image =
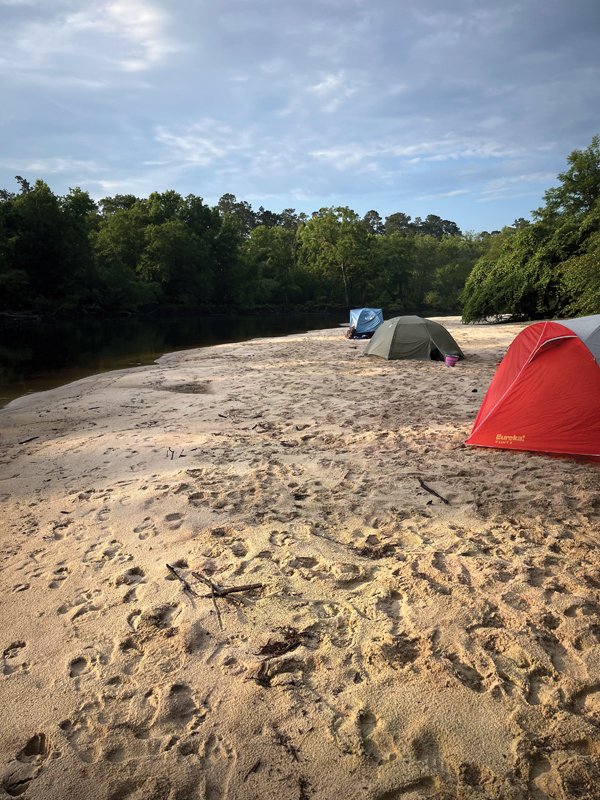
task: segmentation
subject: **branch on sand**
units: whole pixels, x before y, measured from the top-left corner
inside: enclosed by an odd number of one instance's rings
[[[425,484],[423,480],[419,476],[418,480],[421,486],[424,490],[440,499],[444,504],[450,504],[448,500],[439,494],[434,490]]]
[[[192,572],[193,577],[210,588],[210,594],[202,596],[211,598],[215,609],[220,629],[223,630],[223,626],[220,612],[216,600],[220,598],[226,597],[234,593],[259,589],[264,585],[260,583],[246,584],[235,587],[221,587],[214,583],[207,577],[197,572]],[[166,564],[167,568],[177,579],[183,583],[183,590],[195,597],[202,597],[194,589],[177,571],[173,566]]]

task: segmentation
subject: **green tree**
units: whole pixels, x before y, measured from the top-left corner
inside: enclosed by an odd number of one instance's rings
[[[567,159],[571,168],[559,174],[560,186],[545,192],[546,205],[533,213],[536,222],[532,225],[524,224],[525,220],[516,220],[512,228],[505,228],[478,263],[465,284],[463,318],[465,322],[507,315],[530,319],[586,313],[597,313],[600,309],[597,290],[600,265],[598,244],[600,189],[600,137],[594,135],[591,145],[584,151],[574,150]]]
[[[300,232],[301,246],[305,262],[316,273],[334,280],[339,276],[343,285],[345,305],[350,307],[350,288],[352,283],[359,289],[363,297],[368,280],[372,262],[369,257],[370,235],[357,214],[346,206],[336,208],[324,208],[314,214]]]
[[[397,233],[403,236],[415,236],[415,229],[411,222],[411,217],[401,212],[397,212],[385,218],[385,233],[387,236]]]
[[[43,181],[37,180],[33,188],[22,192],[12,202],[11,226],[12,230],[10,253],[12,272],[17,276],[23,291],[19,305],[36,307],[54,311],[79,307],[89,299],[95,283],[95,275],[88,240],[88,232],[84,223],[68,204],[65,208],[63,203]]]
[[[532,213],[537,220],[553,221],[560,216],[574,216],[591,211],[600,194],[600,134],[593,137],[590,145],[583,151],[576,149],[567,157],[567,161],[570,166],[569,170],[559,173],[558,178],[562,185],[548,190],[544,193],[545,206]]]
[[[238,201],[235,195],[231,194],[225,194],[219,199],[217,207],[224,218],[226,218],[238,228],[239,233],[243,238],[247,238],[252,230],[260,224],[256,214],[249,203],[245,201]]]
[[[243,248],[243,255],[252,276],[254,301],[263,304],[287,304],[298,296],[297,272],[295,252],[296,248],[296,238],[295,231],[281,227],[271,227],[259,226],[253,230]]]
[[[424,221],[419,217],[415,218],[413,226],[418,234],[424,236],[431,236],[440,241],[446,236],[460,236],[461,232],[456,223],[448,220],[443,220],[440,216],[429,214]]]
[[[364,215],[362,222],[369,233],[375,236],[383,235],[385,232],[385,224],[379,213],[374,210],[370,210]]]
[[[91,239],[98,271],[103,286],[102,297],[102,306],[117,310],[134,310],[153,303],[161,299],[163,295],[161,284],[152,280],[150,283],[141,279],[138,269],[144,250],[145,243],[144,226],[141,219],[129,209],[121,208],[111,212],[91,235]]]

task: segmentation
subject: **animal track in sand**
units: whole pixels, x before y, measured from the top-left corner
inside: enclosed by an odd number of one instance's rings
[[[203,748],[204,762],[204,767],[207,773],[207,777],[205,794],[206,800],[225,800],[229,795],[229,784],[234,773],[237,760],[237,752],[226,738],[213,732],[208,738]]]
[[[159,534],[159,532],[154,523],[151,517],[147,517],[143,519],[142,524],[134,528],[133,532],[138,534],[138,538],[141,540],[144,540],[151,536],[155,536]]]
[[[113,576],[110,580],[111,585],[117,587],[122,585],[133,586],[144,582],[145,572],[141,567],[135,566],[125,571],[124,573],[118,576]]]
[[[125,562],[133,560],[133,556],[125,553],[121,550],[123,543],[115,539],[113,539],[103,544],[92,544],[85,553],[82,560],[85,562],[90,562],[102,565],[110,561],[115,560],[119,562]]]
[[[52,581],[48,584],[48,588],[53,589],[58,588],[61,584],[68,576],[71,572],[71,569],[68,567],[60,567],[54,571]]]
[[[29,669],[29,662],[18,660],[25,655],[23,652],[27,645],[25,641],[20,640],[13,643],[6,648],[3,654],[4,663],[2,671],[4,675],[8,676],[17,673],[27,673]]]
[[[73,678],[78,677],[83,674],[89,671],[91,664],[86,657],[78,657],[70,662],[69,667],[69,677]]]
[[[39,776],[47,757],[59,758],[62,753],[51,748],[49,741],[44,733],[37,733],[29,739],[23,747],[16,754],[0,784],[6,793],[13,798],[25,793],[33,780]]]
[[[165,521],[169,530],[178,530],[181,526],[185,517],[184,513],[170,513],[165,516]]]
[[[128,621],[140,642],[144,642],[158,635],[167,635],[168,638],[178,630],[173,628],[173,623],[180,614],[183,608],[180,605],[165,604],[150,610],[142,611],[138,609],[128,616]]]
[[[9,659],[15,658],[19,653],[21,649],[26,647],[26,642],[22,641],[16,641],[10,645],[4,650],[3,654],[4,658]]]
[[[362,709],[358,712],[356,723],[359,737],[361,742],[361,746],[365,755],[377,763],[382,762],[382,755],[374,741],[370,738],[378,723],[376,716],[368,710]]]
[[[275,530],[270,533],[269,538],[270,544],[279,547],[290,546],[296,538],[293,534],[288,531],[279,531]]]
[[[573,696],[572,705],[578,713],[592,716],[595,720],[600,721],[600,684],[595,684],[580,690]]]

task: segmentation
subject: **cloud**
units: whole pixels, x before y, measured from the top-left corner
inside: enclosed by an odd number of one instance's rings
[[[540,201],[574,147],[586,147],[599,126],[593,111],[600,104],[600,69],[597,62],[598,0],[573,0],[569,3],[512,0],[501,8],[468,0],[422,0],[420,4],[375,0],[368,4],[360,0],[220,0],[219,4],[182,0],[1,0],[3,23],[0,33],[0,85],[2,154],[0,185],[12,183],[16,174],[47,178],[56,192],[84,179],[92,190],[146,192],[171,188],[217,198],[224,192],[291,205],[355,204],[358,211],[376,207],[383,215],[399,210],[416,215],[461,213],[460,228],[500,228],[509,205],[512,220]],[[509,196],[513,205],[491,202]]]
[[[440,193],[438,194],[426,195],[416,198],[418,200],[432,200],[446,198],[451,198],[470,194],[472,190],[466,189],[462,189],[460,190],[456,190]]]
[[[70,172],[89,173],[97,172],[100,168],[98,164],[92,161],[80,161],[75,159],[57,158],[49,158],[45,159],[34,159],[26,162],[9,159],[0,159],[0,167],[12,171],[22,171],[34,173],[50,173],[52,174]]]
[[[72,11],[68,2],[59,0],[53,13],[42,7],[32,20],[29,15],[17,21],[10,38],[4,37],[4,65],[13,70],[31,70],[62,62],[66,58],[80,58],[79,73],[90,61],[103,62],[126,71],[144,70],[162,62],[179,47],[168,33],[170,17],[162,7],[140,0],[115,0],[98,4],[89,1],[76,11]]]
[[[346,75],[345,71],[342,70],[337,73],[331,73],[323,75],[320,79],[318,83],[308,87],[307,92],[312,93],[318,98],[323,101],[322,110],[331,113],[335,112],[345,101],[353,96],[363,87],[360,81],[355,80],[351,81]]]

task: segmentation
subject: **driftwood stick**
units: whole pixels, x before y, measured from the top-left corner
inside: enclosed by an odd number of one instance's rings
[[[259,583],[242,585],[235,587],[220,587],[203,575],[197,572],[192,572],[192,575],[198,580],[210,588],[210,595],[204,595],[204,597],[209,597],[212,599],[219,623],[220,628],[223,629],[221,617],[216,601],[219,598],[225,598],[232,601],[241,602],[237,599],[229,596],[235,593],[252,590],[263,587],[263,584]]]
[[[223,626],[219,609],[217,604],[216,601],[215,591],[214,586],[211,586],[211,590],[212,600],[217,616],[220,629],[223,630]]]
[[[183,583],[184,587],[184,591],[189,592],[193,596],[197,597],[199,596],[192,587],[183,577],[179,575],[175,568],[167,563],[166,566],[169,570],[177,579]]]
[[[449,501],[443,497],[434,490],[425,484],[423,480],[419,476],[418,480],[422,488],[431,494],[442,500],[444,504],[449,504]]]
[[[220,589],[213,582],[199,573],[195,572],[192,572],[192,575],[197,579],[201,581],[211,589],[211,597],[213,604],[217,617],[220,629],[223,630],[223,626],[221,617],[220,612],[218,606],[216,602],[217,593]]]
[[[39,438],[39,436],[34,436],[22,441],[19,441],[18,444],[21,445],[28,443],[35,440]]]
[[[206,585],[212,590],[219,592],[219,587],[215,585],[212,581],[201,574],[192,570],[192,576]]]
[[[253,773],[257,771],[257,770],[261,764],[261,760],[259,758],[254,764],[247,772],[244,777],[243,780],[245,782],[249,776]]]
[[[219,588],[215,587],[214,591],[217,597],[224,597],[233,593],[252,590],[255,589],[262,588],[263,584],[259,583],[256,583],[227,588]]]

